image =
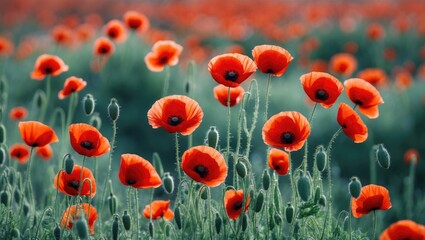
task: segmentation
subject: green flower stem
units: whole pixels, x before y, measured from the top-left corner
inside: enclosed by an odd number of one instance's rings
[[[83,183],[83,173],[85,165],[86,157],[87,156],[83,156],[83,158],[81,170],[80,174],[79,185],[78,198],[80,198],[82,189],[84,184]],[[80,204],[80,201],[79,202]],[[78,208],[77,209],[78,211]]]
[[[296,211],[297,207],[296,194],[296,188],[295,183],[294,172],[291,156],[291,152],[288,152],[288,156],[290,164],[289,172],[289,176],[291,188],[291,201],[293,205],[294,209],[294,215],[293,219],[291,223],[290,232],[289,236],[292,236],[294,230],[296,219]]]
[[[44,122],[44,121],[47,111],[50,100],[51,90],[51,75],[49,74],[46,79],[46,100],[43,106],[42,107],[40,115],[40,122]]]
[[[377,147],[376,145],[372,147],[369,155],[370,167],[370,183],[376,183],[376,160],[375,153],[377,149]]]
[[[412,159],[410,159],[409,176],[408,181],[409,183],[407,189],[408,193],[407,194],[407,219],[412,219],[413,213],[412,215],[413,208],[414,190],[415,177],[415,173],[416,161]]]
[[[136,226],[136,233],[137,239],[140,239],[139,233],[140,228],[139,223],[139,205],[138,201],[139,203],[138,196],[139,194],[137,189],[135,187],[134,195],[135,193],[135,210]]]
[[[167,94],[169,86],[170,74],[170,68],[167,66],[164,67],[165,73],[164,82],[162,94],[162,97],[165,97]]]
[[[349,218],[349,240],[353,239],[352,238],[352,224],[351,226],[352,222],[352,201],[353,197],[350,196],[349,214],[348,216]]]
[[[178,174],[179,182],[180,184],[182,180],[182,179],[180,167],[179,150],[179,145],[178,134],[176,131],[175,136],[175,151],[176,149],[175,153],[176,163],[177,166],[176,166]]]
[[[377,222],[376,214],[376,210],[373,210],[373,215],[372,213],[373,219],[373,227],[372,238],[370,239],[375,239],[376,230]]]
[[[75,112],[75,109],[78,103],[78,93],[76,92],[72,94],[71,94],[68,108],[68,112],[66,122],[66,126],[69,126],[71,124],[73,116]]]
[[[264,120],[266,121],[268,118],[268,108],[269,102],[270,90],[270,86],[271,82],[272,74],[268,74],[268,78],[266,90],[266,96],[265,105],[265,109]]]
[[[303,160],[302,164],[304,173],[308,172],[307,171],[307,167],[308,151],[308,140],[306,140],[304,148],[304,153]],[[315,103],[315,104],[308,120],[308,121],[310,124],[310,129],[311,127],[312,122],[315,112],[315,111],[317,107],[318,103]]]
[[[34,147],[31,147],[30,151],[30,155],[28,163],[27,171],[27,175],[26,180],[24,185],[24,189],[28,187],[29,187],[30,190],[32,186],[31,179],[31,171],[33,159]],[[30,199],[32,200],[32,204],[34,204],[33,200],[32,191],[30,194]],[[33,207],[35,207],[34,205]]]
[[[251,142],[253,135],[254,129],[255,129],[258,117],[259,109],[259,102],[258,85],[256,80],[255,79],[251,81],[250,89],[249,91],[251,92],[252,87],[255,83],[255,99],[254,110],[251,125],[250,129],[248,130],[245,121],[244,124],[245,132],[247,136],[246,153],[246,157],[249,159],[250,150],[251,146]]]
[[[226,163],[230,162],[229,161],[230,149],[230,134],[231,116],[230,99],[231,88],[229,87],[228,86],[227,104],[228,113],[227,116],[227,136],[226,153]]]

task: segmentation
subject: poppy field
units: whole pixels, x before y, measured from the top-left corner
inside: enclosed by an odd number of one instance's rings
[[[381,1],[302,1],[256,0],[164,1],[60,0],[4,0],[0,5],[0,239],[306,239],[377,239],[382,240],[425,239],[425,184],[423,180],[425,145],[425,29],[425,2],[417,0]]]

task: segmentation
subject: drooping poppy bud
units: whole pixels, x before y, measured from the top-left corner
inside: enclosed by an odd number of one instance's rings
[[[244,214],[242,220],[242,231],[245,231],[247,229],[248,223],[248,215],[246,214]]]
[[[264,191],[262,190],[261,189],[256,198],[255,208],[254,206],[254,211],[258,213],[259,212],[261,211],[264,201]]]
[[[321,172],[326,168],[327,159],[327,155],[325,149],[322,145],[321,145],[317,147],[316,150],[314,157],[315,161],[316,161],[316,165],[317,169]]]
[[[167,172],[164,175],[163,179],[162,182],[163,180],[163,185],[165,192],[169,194],[173,193],[174,189],[174,181],[172,176]]]
[[[175,217],[174,215],[176,223],[176,224],[179,230],[180,229],[182,228],[181,215],[181,213],[180,206],[177,206],[175,209],[175,213],[174,211]]]
[[[300,197],[303,201],[308,201],[311,195],[311,184],[310,180],[307,176],[303,174],[304,175],[300,176],[297,182],[297,185],[298,193]]]
[[[131,220],[130,216],[129,216],[127,211],[124,211],[124,213],[122,217],[122,220],[125,230],[128,230],[126,231],[130,230],[131,224]]]
[[[9,194],[8,192],[3,190],[2,192],[1,190],[0,197],[0,203],[6,206],[10,205],[9,204]]]
[[[215,225],[216,233],[219,234],[221,229],[222,221],[221,217],[220,217],[219,213],[216,213],[215,221]]]
[[[320,205],[324,207],[326,206],[327,201],[326,196],[322,194],[320,197],[318,202],[319,204]]]
[[[318,185],[315,190],[314,197],[314,203],[318,203],[319,200],[321,195],[321,189]]]
[[[6,157],[6,153],[4,148],[3,147],[2,145],[0,148],[0,166],[1,166],[5,163]]]
[[[116,99],[114,98],[112,98],[109,105],[108,106],[108,115],[112,121],[116,121],[118,119],[120,112],[120,108]]]
[[[71,155],[72,154],[67,154],[64,156],[65,160],[65,171],[67,174],[71,174],[73,172],[74,166],[74,161]]]
[[[217,149],[219,137],[219,134],[215,126],[211,126],[208,131],[207,134],[207,139],[206,139],[208,146],[213,147],[211,148]]]
[[[376,159],[380,167],[384,168],[385,169],[389,169],[390,165],[390,156],[387,150],[383,145],[384,144],[379,144],[375,154],[376,154]]]
[[[53,235],[55,239],[56,240],[60,240],[61,236],[61,229],[57,223],[53,231]]]
[[[263,188],[265,188],[263,189],[267,191],[269,189],[270,183],[270,175],[267,169],[265,169],[262,176]]]
[[[109,206],[110,214],[113,215],[116,213],[117,204],[117,200],[116,196],[112,193],[111,192],[109,198],[108,196],[108,200]]]
[[[352,177],[350,182],[349,185],[349,191],[350,195],[354,198],[358,198],[360,196],[362,185],[358,178],[356,177]]]
[[[200,195],[201,199],[206,200],[208,199],[208,190],[207,188],[209,187],[205,186],[201,188],[200,191]]]
[[[154,236],[154,226],[152,222],[150,220],[149,225],[149,233],[151,238],[155,237]]]
[[[88,231],[87,220],[86,222],[84,214],[82,214],[75,223],[75,229],[77,230],[77,234],[80,239],[88,239],[88,235],[89,235]]]
[[[93,114],[89,121],[89,124],[96,128],[96,129],[100,129],[102,125],[102,121],[101,118],[100,118],[98,113],[97,112]]]
[[[289,202],[288,201],[287,207],[285,209],[285,213],[286,219],[288,223],[292,223],[293,218],[294,214],[294,209],[291,203]]]
[[[114,220],[112,226],[112,239],[114,240],[118,240],[119,228],[119,223],[117,215],[116,217],[115,215]]]
[[[20,233],[19,229],[15,228],[13,228],[11,232],[12,238],[15,239],[20,239]]]
[[[236,165],[236,170],[238,174],[241,178],[244,178],[245,177],[247,173],[247,169],[244,163],[242,163],[244,162],[239,160]]]
[[[83,99],[83,105],[84,111],[87,116],[91,115],[94,111],[95,105],[95,101],[92,94],[87,94]]]

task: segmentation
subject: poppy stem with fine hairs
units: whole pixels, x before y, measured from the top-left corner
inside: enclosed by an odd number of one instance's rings
[[[226,163],[230,162],[229,161],[230,149],[230,133],[231,117],[230,100],[231,89],[232,88],[228,87],[227,105],[228,112],[227,125],[227,136],[226,153]],[[235,164],[234,165],[235,167]]]
[[[45,101],[43,106],[41,110],[40,117],[39,121],[41,122],[45,122],[44,121],[47,111],[50,100],[51,90],[51,76],[52,75],[48,74],[46,80],[46,101]]]
[[[376,183],[376,167],[377,161],[375,153],[377,150],[378,146],[376,145],[375,145],[371,148],[369,156],[370,166],[370,183]]]
[[[169,86],[170,72],[170,67],[166,66],[164,68],[165,72],[164,83],[162,93],[162,97],[168,96],[167,95],[168,90]]]
[[[266,121],[268,118],[268,108],[269,102],[270,90],[270,86],[271,82],[272,74],[268,74],[268,78],[266,90],[266,94],[265,107],[264,120]]]
[[[139,196],[138,190],[136,187],[134,191],[135,197],[135,210],[136,224],[137,228],[136,226],[136,233],[137,239],[140,239],[139,230],[140,229],[139,224],[139,205],[138,194]]]
[[[412,218],[413,206],[414,193],[415,173],[416,160],[410,159],[409,175],[408,181],[407,192],[407,218],[410,219]]]
[[[308,150],[308,138],[305,143],[304,150],[303,162],[302,163],[304,172],[307,172],[307,166]],[[317,107],[318,104],[317,101],[314,105],[313,109],[308,120],[309,124],[310,122],[310,126],[311,128],[313,117],[314,117],[315,111]]]

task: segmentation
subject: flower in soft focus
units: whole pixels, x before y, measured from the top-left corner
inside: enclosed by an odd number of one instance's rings
[[[74,76],[70,76],[72,77],[67,78],[64,84],[64,88],[63,89],[59,91],[58,96],[59,99],[63,99],[67,97],[76,92],[79,92],[85,88],[87,84],[88,83],[81,78],[78,78]]]
[[[357,67],[357,62],[353,55],[346,53],[338,53],[340,54],[336,54],[330,59],[330,63],[329,66],[332,72],[338,75],[349,76],[353,74]]]
[[[127,27],[131,29],[139,32],[142,33],[148,30],[148,29],[150,25],[149,19],[143,14],[139,13],[140,12],[130,10],[125,13],[123,17],[125,23]]]
[[[252,54],[255,62],[259,70],[263,73],[267,74],[271,74],[278,77],[282,75],[286,70],[289,65],[293,59],[292,55],[285,49],[279,46],[271,45],[258,45],[252,50]]]
[[[60,45],[68,46],[72,43],[73,39],[73,33],[71,29],[67,26],[63,25],[58,25],[54,27],[51,32],[52,37],[55,42]]]
[[[360,71],[357,76],[362,79],[370,83],[375,86],[380,87],[381,87],[387,84],[388,83],[388,79],[387,75],[384,70],[383,70],[379,68],[367,68]]]
[[[18,126],[19,128],[20,133],[23,140],[28,146],[33,147],[42,147],[48,144],[59,141],[57,136],[53,129],[50,127],[40,122],[34,121],[28,121],[24,122],[19,122]]]
[[[219,55],[211,59],[208,65],[208,69],[212,77],[215,81],[228,87],[233,87],[233,88],[238,86],[255,72],[257,68],[254,61],[248,57],[244,55],[236,53],[225,54]]]
[[[290,162],[289,155],[284,151],[274,148],[273,147],[270,151],[268,159],[268,164],[271,169],[276,171],[279,175],[283,176],[287,174],[289,170],[290,166]]]
[[[344,84],[346,89],[346,93],[350,100],[358,106],[360,112],[369,118],[373,119],[379,117],[379,111],[378,106],[384,102],[379,92],[373,85],[366,81],[362,79],[358,78],[353,78],[345,81]]]
[[[49,144],[42,147],[37,147],[36,149],[36,153],[41,159],[45,160],[49,160],[51,159],[53,155],[53,151],[52,147]]]
[[[44,54],[40,56],[36,60],[33,72],[31,72],[31,78],[37,80],[43,80],[47,75],[56,76],[57,76],[64,72],[68,71],[69,67],[64,63],[62,59],[57,56],[53,55]]]
[[[93,52],[95,56],[103,57],[107,57],[111,56],[114,52],[115,51],[115,47],[112,41],[105,37],[100,37],[95,40],[93,48]]]
[[[367,127],[364,123],[360,117],[351,107],[344,103],[340,103],[338,110],[337,119],[338,122],[345,134],[350,138],[356,143],[361,143],[365,141],[368,137],[368,131]]]
[[[281,112],[271,117],[264,125],[262,131],[263,142],[272,147],[283,148],[287,151],[296,151],[302,148],[311,131],[309,122],[303,115],[298,112],[292,111],[286,112]]]
[[[66,171],[60,170],[56,175],[53,184],[55,188],[66,195],[71,196],[78,196],[79,190],[81,186],[81,191],[80,196],[90,196],[92,199],[96,193],[96,182],[92,173],[87,167],[83,168],[79,165],[75,165],[70,175],[65,172]],[[80,176],[82,176],[81,178],[83,182],[80,182]]]
[[[213,148],[208,146],[197,146],[191,148],[184,152],[182,159],[181,166],[183,171],[191,178],[195,181],[202,183],[210,187],[215,187],[219,185],[224,182],[228,172],[228,168],[223,156],[219,152]]]
[[[85,23],[80,25],[79,25],[75,31],[76,31],[76,34],[79,41],[83,43],[88,42],[93,36],[95,32],[94,26],[90,25],[92,24]]]
[[[186,96],[180,95],[172,95],[160,99],[154,103],[148,112],[148,121],[150,125],[154,128],[164,128],[167,132],[171,133],[175,133],[177,132],[183,135],[190,135],[201,123],[204,115],[202,110],[198,103],[194,100]]]
[[[372,23],[371,25],[370,23],[368,27],[367,25],[366,33],[368,38],[372,40],[378,40],[382,39],[385,35],[385,32],[383,28],[380,24],[376,23]]]
[[[360,195],[358,198],[353,198],[351,207],[352,209],[352,213],[355,218],[359,218],[366,215],[372,211],[379,210],[389,210],[392,206],[390,200],[389,191],[384,187],[375,184],[371,184],[362,187]]]
[[[384,230],[381,234],[379,238],[379,240],[421,240],[425,239],[425,226],[417,223],[411,220],[401,220],[392,224]]]
[[[0,36],[0,57],[8,56],[12,54],[13,50],[14,47],[12,42],[7,38],[3,37]]]
[[[328,67],[328,63],[324,60],[319,59],[311,62],[310,67],[310,71],[315,72],[323,72],[327,71]]]
[[[301,83],[306,93],[312,101],[319,103],[325,108],[330,108],[335,102],[342,92],[343,90],[343,86],[338,79],[327,73],[321,72],[312,72],[303,75],[300,77]]]
[[[24,107],[13,107],[15,108],[11,108],[9,113],[9,117],[14,120],[22,120],[26,118],[28,114],[28,112],[26,108]]]
[[[75,151],[81,155],[88,157],[93,157],[100,156],[110,151],[110,145],[108,139],[103,136],[96,128],[90,125],[83,123],[79,123],[77,124],[71,124],[69,127],[70,141],[71,145]]]
[[[85,214],[90,232],[91,235],[95,234],[94,233],[94,229],[95,223],[98,217],[97,211],[95,207],[87,203],[82,203],[78,208],[78,213],[77,210],[77,206],[73,205],[68,208],[63,212],[61,220],[61,225],[62,227],[66,227],[68,229],[72,229],[73,225],[73,223],[77,221],[81,214],[81,210],[83,210]]]
[[[121,161],[118,176],[120,181],[123,185],[130,186],[134,188],[157,188],[162,184],[162,180],[156,170],[150,162],[139,156],[135,154],[122,154],[121,157]]]
[[[173,66],[177,65],[180,56],[183,50],[182,46],[170,40],[162,40],[156,42],[153,46],[151,51],[145,56],[144,60],[149,70],[155,72],[159,72],[163,71],[164,67],[168,65],[169,66]]]
[[[169,208],[170,204],[170,200],[165,201],[163,200],[156,200],[151,203],[152,204],[147,204],[145,207],[143,211],[143,216],[148,219],[150,219],[151,214],[152,215],[152,219],[156,220],[157,219],[164,218],[164,219],[169,221],[173,219],[174,215],[173,211]],[[152,212],[151,210],[152,207]]]
[[[14,158],[21,164],[25,164],[28,160],[30,156],[30,152],[29,148],[26,145],[18,143],[13,145],[12,145],[9,150],[11,159],[12,158]]]
[[[242,190],[236,190],[230,189],[225,192],[224,199],[224,204],[226,211],[227,214],[229,218],[234,220],[238,219],[241,212],[242,212],[244,199],[244,191]],[[245,211],[247,211],[249,207],[250,201],[250,196],[248,195],[246,200],[245,198]]]
[[[232,107],[240,103],[242,99],[245,92],[243,88],[240,86],[234,88],[230,88],[220,84],[213,89],[214,96],[223,106],[227,106],[228,98],[228,93],[229,89],[230,89],[230,97],[229,106]]]
[[[405,90],[411,86],[412,82],[412,77],[408,70],[403,69],[403,70],[398,71],[395,75],[395,85],[398,89],[403,90]]]
[[[117,20],[110,20],[104,27],[104,31],[105,35],[117,43],[122,43],[126,41],[127,37],[127,31],[124,25],[121,21]]]
[[[404,160],[406,164],[410,164],[412,161],[414,164],[418,164],[417,163],[419,159],[419,152],[415,149],[408,149],[404,154]]]

